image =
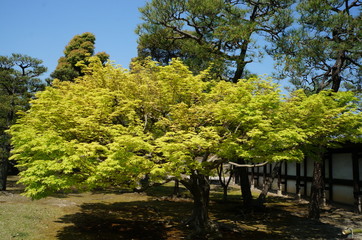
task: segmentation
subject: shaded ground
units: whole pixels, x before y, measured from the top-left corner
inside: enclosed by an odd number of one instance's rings
[[[36,201],[32,201],[19,195],[22,188],[14,184],[16,179],[12,177],[9,182],[9,191],[5,193],[0,193],[0,233],[1,239],[31,239],[90,240],[115,239],[154,240],[190,239],[191,230],[181,223],[191,213],[192,201],[188,198],[176,198],[163,197],[170,195],[173,190],[171,185],[158,187],[144,194],[132,193],[106,192],[60,195]],[[230,202],[226,203],[222,202],[220,192],[216,188],[212,194],[212,200],[210,210],[210,216],[220,230],[218,239],[334,239],[345,238],[340,232],[347,227],[356,228],[362,228],[362,216],[341,208],[330,207],[325,209],[320,222],[313,221],[306,219],[307,209],[307,203],[295,201],[291,198],[277,197],[270,197],[265,209],[254,210],[242,209],[240,205],[238,189],[230,192]],[[217,240],[217,235],[209,237]]]

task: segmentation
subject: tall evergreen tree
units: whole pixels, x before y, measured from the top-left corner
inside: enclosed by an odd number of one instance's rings
[[[58,79],[62,81],[73,81],[77,77],[82,76],[81,67],[77,64],[82,61],[87,65],[89,64],[88,59],[92,56],[97,56],[103,64],[109,59],[109,55],[104,52],[101,52],[94,54],[95,44],[96,39],[94,34],[87,32],[82,34],[74,36],[65,48],[64,52],[64,56],[58,60],[58,64],[54,72],[50,75],[52,79]]]
[[[139,42],[139,57],[150,56],[155,60],[166,64],[173,57],[181,57],[193,72],[198,72],[206,68],[213,62],[213,71],[222,78],[237,82],[240,78],[244,77],[246,65],[259,59],[261,53],[260,48],[257,44],[257,38],[268,36],[275,37],[281,33],[291,24],[290,7],[294,0],[269,0],[265,1],[243,0],[189,0],[185,1],[177,0],[153,0],[140,9],[144,23],[138,26],[136,32],[140,35]]]
[[[299,3],[296,8],[298,18],[295,25],[278,38],[272,39],[273,47],[269,51],[278,63],[280,67],[281,78],[289,77],[297,88],[304,88],[311,92],[318,92],[324,89],[332,89],[337,92],[343,84],[349,88],[361,89],[362,83],[361,75],[362,67],[362,17],[361,8],[362,2],[353,0],[328,0],[324,1],[314,0],[306,0]]]
[[[14,124],[17,118],[16,112],[20,110],[25,110],[29,108],[29,101],[35,92],[43,89],[44,85],[38,77],[48,70],[42,64],[41,60],[24,55],[18,54],[12,54],[12,56],[0,56],[0,190],[6,190],[6,181],[8,169],[8,162],[10,147],[9,135],[4,132],[7,130],[13,124]]]
[[[362,81],[361,75],[362,67],[362,17],[361,8],[362,2],[358,0],[328,0],[324,1],[316,0],[307,0],[305,1],[300,1],[296,8],[298,18],[295,25],[281,36],[272,40],[274,46],[269,51],[274,57],[280,67],[280,76],[283,78],[289,77],[296,88],[303,88],[309,93],[318,93],[325,89],[331,89],[336,92],[339,91],[343,84],[348,89],[360,90]],[[321,159],[326,146],[320,146],[318,159],[315,156],[313,179],[309,212],[309,216],[315,219],[319,219],[319,207],[324,189],[322,174],[323,165]]]

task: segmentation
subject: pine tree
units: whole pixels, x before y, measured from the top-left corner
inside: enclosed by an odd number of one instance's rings
[[[24,55],[18,54],[12,54],[12,56],[0,56],[0,190],[6,190],[6,181],[8,169],[8,160],[10,152],[10,136],[5,132],[10,126],[14,124],[18,116],[16,113],[20,110],[26,111],[29,107],[29,100],[33,97],[35,92],[44,89],[44,84],[38,77],[48,70],[42,64],[41,60]]]
[[[235,83],[240,79],[245,77],[247,64],[259,60],[262,54],[261,49],[258,45],[258,40],[266,36],[276,37],[283,33],[286,28],[290,25],[292,20],[290,7],[295,0],[272,0],[264,1],[242,0],[233,1],[227,0],[189,0],[185,1],[163,0],[152,0],[140,9],[144,21],[136,30],[139,36],[139,57],[151,56],[155,60],[167,64],[172,57],[180,57],[190,68],[193,72],[197,73],[211,66],[213,74],[225,80],[229,80]]]
[[[103,64],[109,59],[109,55],[104,52],[101,52],[94,54],[95,44],[96,37],[91,33],[87,32],[82,34],[74,36],[65,48],[64,52],[64,56],[58,60],[58,64],[54,72],[50,75],[52,79],[58,79],[62,81],[72,81],[76,78],[83,75],[81,68],[77,63],[89,64],[88,58],[94,55],[98,57]],[[49,83],[52,81],[51,79]]]

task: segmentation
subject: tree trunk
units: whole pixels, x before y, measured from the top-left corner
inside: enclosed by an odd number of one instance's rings
[[[245,38],[242,43],[240,48],[240,52],[239,57],[236,62],[236,70],[232,79],[232,83],[237,83],[243,76],[244,71],[247,64],[253,61],[246,61],[247,52],[251,37],[253,31],[251,31]],[[250,23],[255,22],[257,17],[259,8],[259,4],[255,4],[252,12],[249,18]]]
[[[8,160],[10,153],[10,146],[9,141],[11,141],[7,139],[6,135],[4,139],[4,141],[3,146],[0,146],[0,191],[6,191],[7,179],[9,164],[9,160]]]
[[[232,78],[232,82],[235,83],[236,83],[242,78],[246,64],[247,63],[242,62],[244,63],[238,63],[237,66],[236,70],[233,77]],[[244,57],[240,57],[245,59],[245,55]]]
[[[240,183],[242,196],[243,202],[244,207],[251,207],[252,205],[252,200],[253,200],[251,191],[250,186],[250,184],[248,176],[248,168],[244,167],[240,167],[242,168],[239,168],[240,174]]]
[[[237,83],[243,76],[245,69],[246,66],[248,62],[245,61],[247,54],[248,47],[250,40],[251,34],[249,34],[248,38],[244,40],[241,46],[239,57],[236,64],[236,70],[233,77],[232,76],[232,81],[233,83]]]
[[[229,176],[227,177],[225,177],[225,173],[224,171],[223,164],[220,164],[220,165],[217,169],[218,176],[221,187],[222,185],[223,191],[223,201],[227,201],[228,191],[228,187],[230,183],[233,176],[233,171],[232,166],[230,166],[229,171]]]
[[[240,171],[241,173],[240,169],[234,166],[234,171],[233,169],[234,175],[234,182],[235,184],[239,184],[240,186]]]
[[[190,219],[186,223],[192,227],[198,234],[202,234],[208,232],[210,229],[210,225],[208,213],[210,187],[208,179],[206,176],[195,171],[190,177],[190,179],[186,180],[181,180],[181,183],[190,191],[193,196],[194,203],[192,213]]]
[[[1,160],[0,158],[0,191],[6,191],[7,179],[8,164],[8,160],[6,158],[2,158]]]
[[[277,177],[279,173],[279,168],[282,162],[280,161],[278,161],[273,168],[271,175],[271,176],[266,179],[265,183],[261,192],[258,197],[257,202],[258,206],[262,206],[265,202],[267,194],[269,191],[276,176]]]
[[[228,188],[227,187],[223,187],[223,201],[226,202],[227,201],[228,193]]]
[[[309,211],[308,217],[312,219],[319,220],[320,216],[320,207],[322,203],[323,194],[324,188],[324,180],[322,174],[323,163],[319,161],[315,161],[314,163],[313,178],[311,189],[311,193],[309,207],[308,211]]]
[[[7,114],[6,123],[6,127],[5,129],[0,132],[0,135],[2,139],[0,139],[1,143],[0,148],[0,191],[6,191],[7,179],[9,167],[9,160],[11,148],[10,139],[10,135],[6,133],[5,132],[4,130],[9,129],[12,124],[14,123],[15,117],[15,104],[14,97],[11,98],[11,104],[10,102],[11,109]],[[14,89],[12,92],[12,96],[14,96]]]
[[[177,197],[181,196],[180,195],[179,180],[177,180],[176,178],[174,187],[173,191],[173,195]]]
[[[337,56],[338,56],[334,65],[332,66],[331,73],[332,86],[331,88],[334,92],[338,92],[342,80],[341,73],[346,60],[346,54],[345,50],[341,50],[339,51]]]

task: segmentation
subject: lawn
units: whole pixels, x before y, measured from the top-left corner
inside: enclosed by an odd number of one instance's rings
[[[184,189],[181,198],[172,198],[173,187],[171,183],[151,189],[145,193],[133,193],[116,191],[105,192],[61,194],[36,201],[31,200],[19,195],[21,187],[15,184],[16,176],[10,176],[8,192],[0,192],[0,235],[2,240],[18,239],[49,240],[55,239],[66,240],[73,240],[132,239],[136,240],[153,239],[157,240],[166,239],[190,239],[190,230],[182,223],[190,213],[192,206],[192,201]],[[317,222],[309,220],[305,217],[307,212],[307,203],[284,197],[269,197],[266,208],[253,210],[241,208],[240,190],[235,187],[230,190],[230,200],[226,203],[222,201],[221,188],[214,186],[211,194],[210,217],[218,227],[220,239],[337,239],[341,237],[341,231],[348,224],[352,227],[357,227],[362,221],[362,217],[344,209],[330,207],[325,209],[321,221]]]

